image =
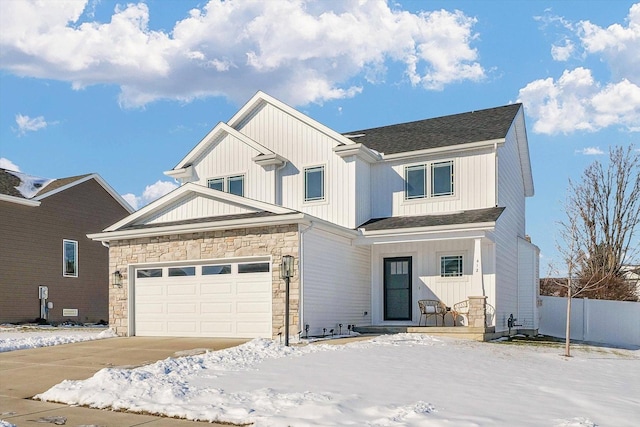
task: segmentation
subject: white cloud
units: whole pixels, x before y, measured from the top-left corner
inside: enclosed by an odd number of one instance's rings
[[[577,153],[585,155],[602,155],[606,153],[603,151],[598,147],[587,147],[581,150],[576,150],[576,154]]]
[[[15,118],[16,123],[18,127],[17,131],[20,135],[24,135],[28,132],[34,132],[46,128],[48,125],[43,116],[32,118],[26,115],[17,114]]]
[[[134,194],[128,193],[121,196],[136,210],[156,200],[172,191],[178,187],[175,183],[167,181],[158,180],[156,183],[146,186],[141,196],[137,196]]]
[[[11,161],[8,159],[2,157],[1,159],[0,157],[0,168],[1,168],[18,172],[20,172],[20,168]]]
[[[574,55],[584,58],[595,56],[609,67],[612,73],[611,81],[598,82],[594,79],[591,71],[583,66],[564,71],[561,77],[555,80],[551,77],[532,81],[519,91],[519,101],[524,103],[528,113],[534,120],[533,131],[546,134],[567,133],[578,131],[597,131],[606,127],[617,126],[632,132],[640,132],[640,58],[640,3],[631,6],[626,21],[626,26],[617,23],[604,28],[587,21],[572,23],[561,17],[546,17],[538,19],[547,25],[556,24],[564,31],[568,32],[564,41],[564,46],[552,46],[552,56],[559,61],[565,61]],[[576,52],[578,46],[582,49]]]
[[[537,133],[550,134],[563,133],[567,134],[577,131],[587,131],[594,132],[609,126],[620,126],[630,131],[640,131],[640,87],[627,80],[608,84],[603,87],[594,79],[590,70],[580,67],[573,70],[565,70],[558,80],[550,78],[533,81],[519,91],[519,102],[523,102],[529,115],[534,118],[533,131]]]
[[[575,47],[571,40],[564,40],[564,45],[552,45],[551,49],[551,53],[554,60],[559,61],[565,61],[569,59],[574,51]]]
[[[0,2],[0,58],[4,68],[18,75],[69,81],[76,90],[94,84],[115,84],[121,87],[120,102],[124,107],[138,107],[159,99],[189,101],[199,97],[224,96],[243,102],[259,88],[293,105],[351,97],[363,91],[361,84],[352,82],[359,79],[373,83],[384,80],[389,62],[403,64],[404,77],[413,85],[430,90],[440,90],[450,83],[484,79],[485,71],[478,61],[477,51],[471,45],[477,37],[473,30],[476,20],[456,11],[440,10],[413,14],[390,5],[383,0],[336,2],[288,0],[260,2],[236,2],[211,0],[201,8],[193,9],[167,32],[149,29],[149,20],[153,11],[144,3],[117,6],[109,22],[79,22],[83,13],[91,19],[93,6],[81,1],[42,1]]]

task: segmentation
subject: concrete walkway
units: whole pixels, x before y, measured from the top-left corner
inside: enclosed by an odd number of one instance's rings
[[[198,422],[106,410],[99,410],[31,400],[32,396],[47,390],[65,379],[76,380],[89,378],[96,372],[105,367],[134,367],[171,357],[232,347],[248,341],[243,339],[182,338],[121,337],[101,340],[0,353],[0,419],[10,422],[18,426],[33,426],[54,425],[59,416],[66,418],[65,426],[93,426],[116,427],[137,426],[156,427],[205,425]]]

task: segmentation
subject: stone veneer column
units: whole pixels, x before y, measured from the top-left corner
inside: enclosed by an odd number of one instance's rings
[[[469,296],[468,326],[471,327],[484,328],[486,324],[486,296]]]
[[[129,264],[150,264],[169,261],[193,261],[256,256],[271,256],[272,270],[272,337],[276,337],[279,332],[284,332],[284,317],[285,285],[284,280],[280,278],[280,268],[282,255],[290,255],[295,257],[295,273],[290,282],[290,330],[294,335],[299,329],[299,298],[300,294],[299,267],[299,237],[297,224],[237,229],[163,236],[116,241],[110,242],[109,259],[109,272],[120,271],[123,276],[121,287],[109,286],[109,325],[121,337],[129,334],[128,306],[129,302]]]

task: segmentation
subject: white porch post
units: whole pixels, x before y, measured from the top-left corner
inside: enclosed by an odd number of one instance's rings
[[[474,238],[474,249],[473,270],[473,274],[472,278],[473,288],[478,290],[479,295],[486,296],[483,279],[482,254],[482,243],[481,238]]]

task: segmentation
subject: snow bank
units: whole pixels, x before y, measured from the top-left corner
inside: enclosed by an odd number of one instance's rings
[[[133,369],[106,368],[85,381],[65,381],[38,395],[38,399],[122,410],[144,411],[195,420],[253,423],[257,426],[285,426],[358,425],[381,426],[471,426],[484,425],[555,426],[636,425],[640,403],[640,373],[638,352],[606,349],[574,350],[576,357],[569,359],[560,356],[561,349],[493,343],[481,343],[432,337],[420,334],[399,334],[343,345],[321,344],[287,348],[274,341],[258,339],[234,348],[197,355],[166,359],[150,365]]]
[[[0,328],[0,353],[2,352],[57,345],[85,341],[109,338],[116,336],[115,332],[109,329],[104,328],[62,327],[25,327],[5,326]]]

